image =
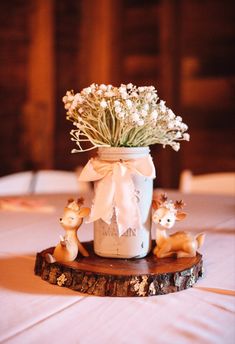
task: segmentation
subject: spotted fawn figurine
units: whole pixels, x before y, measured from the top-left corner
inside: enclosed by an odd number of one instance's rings
[[[89,215],[91,209],[84,207],[82,207],[83,203],[83,199],[81,198],[76,201],[72,199],[68,200],[68,204],[64,209],[63,217],[60,218],[60,222],[66,233],[64,237],[60,236],[61,241],[54,249],[53,255],[49,254],[46,255],[46,260],[51,263],[57,261],[62,262],[69,262],[75,260],[79,252],[85,257],[89,256],[87,251],[84,247],[79,240],[77,236],[77,231],[80,227],[83,221],[83,218]]]
[[[196,236],[194,236],[188,232],[177,232],[173,234],[169,235],[167,232],[168,229],[172,228],[177,220],[182,220],[186,217],[186,213],[181,211],[185,204],[181,201],[176,201],[174,202],[170,200],[168,201],[166,194],[162,194],[159,200],[153,200],[153,207],[154,211],[152,219],[155,224],[160,225],[156,231],[156,242],[157,246],[155,247],[153,252],[158,258],[162,258],[176,256],[177,258],[184,257],[192,257],[196,256],[197,249],[202,246],[203,242],[204,242],[205,234],[201,233]]]

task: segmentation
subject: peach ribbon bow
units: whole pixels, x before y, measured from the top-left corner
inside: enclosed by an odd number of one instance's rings
[[[155,169],[150,154],[146,157],[122,161],[106,161],[95,158],[90,159],[80,174],[79,181],[97,181],[95,189],[95,195],[88,222],[92,222],[101,219],[108,224],[111,224],[113,213],[115,211],[118,230],[120,236],[129,228],[138,228],[141,222],[140,213],[138,202],[135,192],[135,186],[131,176],[134,174],[148,178],[155,178]]]

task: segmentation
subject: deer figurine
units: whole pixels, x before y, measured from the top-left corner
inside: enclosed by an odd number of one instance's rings
[[[154,212],[152,218],[154,223],[160,225],[161,227],[157,227],[156,234],[156,241],[157,245],[154,249],[153,253],[159,258],[162,258],[176,256],[177,258],[184,257],[192,257],[196,256],[197,249],[202,246],[203,242],[204,242],[205,234],[201,233],[196,236],[194,236],[188,232],[177,232],[170,235],[167,233],[167,229],[169,229],[173,227],[176,221],[182,220],[186,217],[186,213],[181,211],[185,204],[181,201],[176,201],[174,202],[170,200],[168,202],[167,194],[162,194],[159,200],[153,200],[153,206]]]
[[[83,203],[83,199],[79,198],[76,202],[72,199],[68,200],[68,204],[64,209],[63,217],[60,218],[60,222],[66,233],[64,237],[60,236],[60,243],[56,246],[52,255],[47,252],[46,257],[47,262],[52,263],[56,261],[62,262],[69,262],[75,260],[79,252],[85,257],[89,256],[88,252],[84,247],[79,240],[77,236],[77,231],[80,227],[83,221],[83,218],[89,215],[91,209],[84,207],[82,207]]]

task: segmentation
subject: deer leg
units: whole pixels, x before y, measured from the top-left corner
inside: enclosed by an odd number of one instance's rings
[[[186,242],[183,246],[182,250],[181,250],[177,252],[177,257],[194,257],[196,255],[196,251],[195,244],[194,242]]]
[[[161,253],[161,256],[157,256],[160,258],[164,258],[176,256],[174,255],[177,253],[173,252],[169,252],[165,253]]]
[[[154,255],[157,255],[160,249],[158,246],[155,246],[153,251]]]
[[[196,255],[194,254],[196,253],[192,252],[178,251],[177,254],[177,258],[189,257],[193,257]]]
[[[46,253],[45,258],[48,263],[52,263],[56,262],[56,260],[53,255],[49,254],[51,253]]]
[[[78,250],[84,257],[88,257],[89,255],[88,251],[86,250],[84,246],[83,246],[79,240],[78,241]]]
[[[169,244],[165,244],[160,248],[159,249],[157,253],[156,253],[158,258],[162,258],[172,256],[173,254],[173,252],[171,252],[171,245]]]

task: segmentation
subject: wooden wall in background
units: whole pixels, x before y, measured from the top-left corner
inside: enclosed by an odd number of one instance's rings
[[[180,94],[180,107],[185,120],[189,123],[191,134],[191,142],[185,146],[181,153],[181,168],[190,168],[196,173],[200,173],[220,171],[235,171],[235,152],[234,127],[235,107],[235,3],[231,1],[190,1],[182,0],[181,5],[181,32],[180,39],[181,61]]]
[[[179,174],[183,168],[190,168],[196,173],[200,173],[235,170],[233,127],[235,104],[234,98],[235,80],[235,27],[235,6],[233,1],[222,2],[218,0],[98,0],[36,0],[12,0],[8,2],[0,2],[0,42],[1,46],[0,61],[1,109],[0,175],[28,169],[54,168],[61,169],[73,169],[80,164],[84,164],[93,153],[70,155],[73,145],[69,138],[69,132],[73,125],[65,120],[65,113],[61,99],[67,90],[72,88],[77,91],[93,82],[118,84],[132,82],[138,85],[153,85],[158,89],[160,98],[166,100],[168,105],[189,124],[192,138],[190,143],[183,143],[180,152],[176,153],[169,148],[153,147],[152,152],[158,172],[157,185],[163,187],[177,187]],[[32,18],[39,17],[42,10],[46,11],[36,28],[32,24]],[[39,48],[42,54],[36,54]]]
[[[21,144],[23,156],[23,164],[31,166],[31,168],[36,169],[53,168],[54,164],[54,143],[55,121],[55,109],[54,105],[55,95],[55,73],[54,29],[54,1],[41,0],[32,2],[30,8],[30,15],[28,19],[30,26],[30,42],[28,50],[27,87],[27,96],[26,101],[22,108],[22,121]]]
[[[0,4],[0,105],[0,175],[10,173],[24,169],[22,161],[22,148],[20,143],[21,139],[22,125],[22,109],[27,97],[27,81],[28,59],[28,53],[30,41],[30,33],[29,20],[31,8],[30,0],[14,0],[10,1],[2,1]]]
[[[72,0],[60,0],[55,2],[55,49],[56,53],[55,58],[55,96],[56,116],[55,131],[54,135],[55,143],[55,168],[63,169],[73,169],[76,165],[84,163],[86,157],[82,154],[81,156],[69,154],[72,149],[72,144],[69,133],[72,128],[72,124],[65,120],[66,116],[62,101],[62,97],[65,95],[66,91],[71,89],[78,90],[83,86],[81,83],[81,76],[84,72],[84,70],[80,69],[79,60],[80,53],[82,49],[81,34],[81,2]]]

